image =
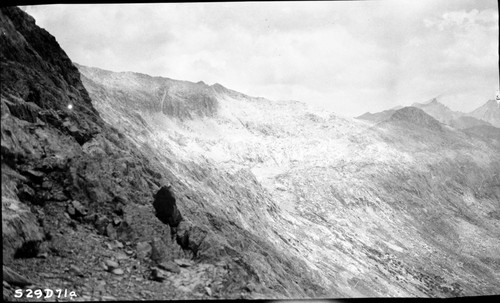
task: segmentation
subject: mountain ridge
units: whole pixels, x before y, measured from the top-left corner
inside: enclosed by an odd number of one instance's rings
[[[441,123],[423,110],[413,106],[411,107],[405,107],[401,109],[397,110],[392,114],[388,120],[388,122],[396,122],[410,123],[417,126],[429,129],[435,131],[442,131]]]
[[[463,129],[475,126],[490,124],[496,127],[500,127],[500,109],[496,101],[490,100],[476,109],[468,113],[464,113],[452,110],[448,107],[437,100],[437,98],[434,98],[429,101],[422,103],[413,102],[412,107],[416,107],[421,109],[442,123],[449,125],[457,129]],[[369,113],[369,112],[354,118],[374,123],[378,123],[388,119],[397,110],[393,109],[390,109],[375,113]]]

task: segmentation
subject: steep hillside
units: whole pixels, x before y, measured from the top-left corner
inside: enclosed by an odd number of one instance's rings
[[[1,42],[1,107],[2,220],[4,299],[13,300],[14,287],[25,286],[40,288],[68,288],[77,292],[78,297],[89,300],[97,280],[112,277],[113,273],[104,271],[100,264],[129,250],[135,255],[135,243],[161,237],[168,243],[161,246],[174,257],[181,257],[178,246],[170,240],[169,228],[155,218],[151,200],[160,187],[172,181],[161,172],[160,164],[148,159],[119,132],[100,118],[80,80],[79,72],[49,33],[37,27],[33,19],[16,7],[2,7],[0,12]],[[137,277],[150,270],[144,265],[140,266],[131,257],[120,260],[120,271],[128,269],[129,277]],[[142,289],[126,289],[107,284],[107,294],[128,298]],[[123,272],[116,271],[117,278],[122,279]]]
[[[13,300],[14,290],[19,287],[75,290],[78,300],[222,298],[291,297],[321,296],[326,293],[303,261],[279,254],[271,242],[242,228],[239,207],[254,215],[246,218],[257,233],[267,226],[256,219],[267,217],[276,208],[254,178],[245,171],[225,172],[214,166],[190,162],[177,162],[164,148],[159,156],[149,150],[150,146],[130,139],[101,118],[95,109],[81,81],[79,72],[51,35],[37,26],[31,17],[16,7],[2,7],[0,12],[1,104],[2,220],[4,299]],[[218,105],[210,89],[196,90],[197,85],[176,82],[165,95],[160,107],[147,110],[184,119],[213,116]],[[132,112],[128,107],[118,107],[113,114]],[[133,95],[112,96],[125,102]],[[223,200],[229,204],[217,207],[215,201]],[[135,122],[144,123],[139,116],[132,116]],[[141,131],[147,132],[147,127],[142,123]],[[268,204],[263,210],[258,203]]]
[[[469,113],[469,115],[478,119],[480,119],[490,123],[492,125],[496,127],[500,127],[500,105],[494,100],[489,100],[489,101],[485,103],[485,104],[473,111]]]
[[[499,183],[500,160],[498,146],[443,125],[418,108],[402,108],[387,121],[373,127],[352,119],[345,119],[324,111],[316,111],[299,102],[275,102],[238,93],[217,84],[191,83],[206,91],[212,90],[219,106],[212,117],[202,116],[186,119],[141,108],[143,104],[161,104],[163,90],[151,88],[171,85],[171,79],[152,77],[131,73],[107,73],[107,77],[94,77],[100,70],[80,66],[83,82],[89,92],[95,106],[107,122],[116,126],[152,157],[175,162],[176,172],[207,199],[202,207],[209,214],[217,209],[236,217],[233,225],[254,237],[270,241],[283,258],[305,261],[304,271],[312,273],[311,279],[326,289],[329,296],[438,296],[494,294],[500,285],[499,275],[500,229],[498,222],[500,192]],[[230,176],[237,173],[240,179],[226,179],[231,184],[238,184],[239,188],[232,193],[217,190],[207,180],[219,180],[220,175]],[[261,249],[248,254],[247,264],[270,276],[276,267],[265,268],[250,260],[264,260]],[[239,203],[242,189],[259,188],[259,198],[249,203]],[[182,168],[188,164],[197,164],[196,169],[188,171]],[[195,177],[198,169],[207,172],[202,179]],[[211,225],[215,235],[227,232]],[[130,94],[126,102],[113,97]],[[125,107],[119,105],[132,100],[138,103]],[[158,97],[141,100],[145,95]]]

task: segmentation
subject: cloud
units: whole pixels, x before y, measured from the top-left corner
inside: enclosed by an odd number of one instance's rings
[[[118,71],[128,70],[177,79],[218,83],[248,94],[282,100],[286,99],[299,100],[330,109],[345,115],[358,115],[366,111],[378,111],[400,104],[404,105],[426,100],[438,94],[449,94],[448,104],[458,110],[469,110],[485,102],[498,86],[498,12],[495,1],[450,0],[446,1],[391,1],[289,2],[188,3],[103,5],[51,5],[30,7],[26,10],[35,17],[37,23],[51,32],[74,61],[83,64]]]
[[[430,19],[425,19],[424,22],[427,27],[437,27],[441,31],[449,29],[455,30],[458,29],[465,31],[479,28],[489,30],[495,30],[498,23],[498,15],[495,11],[491,9],[480,11],[474,9],[468,12],[464,10],[447,12],[438,18]]]
[[[419,84],[431,94],[443,93],[448,96],[447,105],[458,110],[469,111],[485,102],[488,98],[492,98],[494,90],[498,88],[498,13],[492,9],[480,10],[473,9],[469,10],[448,11],[434,18],[424,19],[425,30],[422,36],[411,41],[403,52],[405,55],[405,64],[415,67],[415,74],[426,75],[427,81],[422,77],[412,79]],[[408,76],[410,82],[413,80]],[[417,51],[412,51],[413,47]]]

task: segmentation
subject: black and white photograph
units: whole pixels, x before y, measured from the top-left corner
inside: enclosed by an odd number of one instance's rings
[[[289,300],[310,301],[369,298],[492,298],[500,295],[500,134],[499,9],[497,0],[376,0],[372,1],[267,1],[112,3],[16,3],[0,6],[1,192],[2,208],[3,300],[13,302],[220,300]]]

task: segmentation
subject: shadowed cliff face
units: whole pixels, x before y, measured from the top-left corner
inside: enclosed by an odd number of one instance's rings
[[[500,284],[499,276],[500,228],[496,215],[499,210],[500,192],[498,174],[500,170],[499,146],[492,138],[463,133],[441,123],[420,109],[411,107],[397,110],[385,121],[374,126],[311,109],[298,102],[275,102],[234,92],[218,84],[213,86],[219,106],[214,116],[182,120],[140,107],[150,101],[140,99],[159,78],[145,77],[140,85],[127,73],[110,73],[105,77],[93,77],[94,69],[81,67],[84,82],[96,107],[105,120],[119,128],[152,156],[171,162],[175,172],[207,199],[201,202],[188,199],[178,205],[182,213],[190,213],[202,206],[208,220],[201,224],[219,235],[224,235],[234,249],[243,252],[244,258],[260,277],[279,275],[282,271],[275,266],[263,267],[267,255],[257,246],[248,246],[233,240],[232,228],[221,228],[210,216],[226,218],[238,232],[242,231],[251,238],[274,244],[283,260],[293,260],[292,268],[305,261],[306,266],[298,272],[311,272],[310,280],[324,287],[328,296],[339,297],[364,296],[449,296],[493,294]],[[126,102],[138,103],[125,108],[119,105],[124,101],[112,97],[125,91],[131,96]],[[287,273],[293,281],[296,271],[291,271]],[[289,291],[289,285],[284,285],[282,291]],[[129,87],[131,82],[136,83],[133,90]]]
[[[54,245],[54,239],[63,239],[67,244],[64,250],[75,250],[71,243],[80,240],[76,245],[85,245],[84,239],[74,239],[70,232],[76,223],[87,225],[97,234],[111,235],[130,240],[148,238],[155,235],[137,227],[135,222],[127,221],[127,216],[150,204],[153,194],[168,180],[157,171],[161,164],[151,162],[121,134],[102,120],[92,105],[87,92],[81,83],[79,73],[51,35],[36,26],[32,18],[16,7],[3,7],[1,11],[0,20],[2,29],[1,42],[1,65],[2,139],[1,143],[2,171],[2,199],[3,255],[5,264],[13,264],[18,261],[18,257],[31,258],[57,249],[48,249]],[[163,223],[152,220],[149,225],[158,227],[158,234],[162,234]]]

